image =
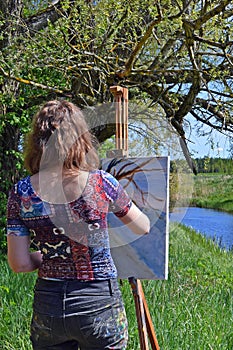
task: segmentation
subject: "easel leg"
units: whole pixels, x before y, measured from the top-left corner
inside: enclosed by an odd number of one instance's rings
[[[147,329],[150,341],[152,348],[152,350],[158,350],[160,349],[156,336],[152,321],[147,303],[145,297],[140,280],[138,281],[139,285],[139,288],[140,292],[143,302],[145,314]]]
[[[145,316],[144,309],[143,301],[140,294],[140,290],[138,282],[138,280],[134,278],[129,278],[129,282],[130,282],[134,298],[137,318],[138,328],[140,343],[140,349],[143,350],[149,350],[147,333]]]
[[[139,335],[140,341],[140,346],[141,350],[149,350],[148,340],[147,333],[148,332],[149,337],[152,349],[153,350],[160,350],[160,349],[156,336],[153,326],[152,320],[150,315],[148,306],[145,297],[140,280],[136,279],[132,276],[129,280],[132,290],[134,298],[137,318]]]

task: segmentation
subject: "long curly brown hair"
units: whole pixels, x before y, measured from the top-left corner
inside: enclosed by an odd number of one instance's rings
[[[48,168],[56,165],[62,165],[65,169],[76,170],[83,170],[88,171],[99,168],[99,159],[95,147],[97,144],[95,137],[89,132],[88,127],[83,114],[77,106],[70,102],[62,100],[54,100],[46,103],[34,117],[32,124],[32,129],[27,138],[25,144],[25,154],[24,161],[26,169],[32,174],[38,173],[40,169]]]

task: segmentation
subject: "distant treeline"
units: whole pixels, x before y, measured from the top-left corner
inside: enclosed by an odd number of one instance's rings
[[[233,159],[229,158],[217,158],[206,157],[202,158],[199,158],[193,159],[193,161],[196,167],[198,173],[215,173],[232,174],[233,176]],[[176,172],[177,169],[183,168],[187,168],[187,164],[185,160],[174,160],[176,161],[171,161],[171,172]]]

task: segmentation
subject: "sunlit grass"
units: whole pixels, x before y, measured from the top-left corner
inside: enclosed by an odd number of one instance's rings
[[[147,300],[160,347],[164,350],[181,350],[197,349],[201,350],[212,349],[233,349],[233,332],[232,328],[233,314],[233,308],[232,285],[233,281],[232,264],[232,254],[221,250],[214,243],[191,230],[175,224],[171,232],[170,259],[170,270],[168,281],[143,281],[144,290]],[[135,317],[131,307],[129,307],[131,296],[127,292],[127,308],[133,336],[130,336],[129,349],[140,349],[139,345],[135,346],[135,330],[136,326]]]
[[[194,190],[192,199],[190,203],[199,207],[203,207],[221,210],[233,213],[233,175],[213,174],[200,174],[194,178]]]
[[[142,281],[144,291],[157,337],[161,350],[221,350],[228,350],[233,349],[233,331],[232,327],[233,317],[233,291],[232,252],[223,251],[212,241],[205,238],[192,230],[177,224],[173,224],[170,232],[169,277],[167,281]],[[29,329],[31,314],[31,308],[33,288],[36,276],[35,274],[22,274],[16,275],[9,270],[4,257],[0,261],[1,272],[0,279],[0,348],[4,350],[31,350],[29,338]],[[123,280],[122,285],[122,290],[129,322],[129,350],[140,350],[133,294],[128,280]]]
[[[1,344],[0,348],[6,350],[31,350],[29,338],[29,329],[31,314],[31,310],[33,287],[35,279],[35,274],[14,274],[8,267],[5,257],[1,257],[0,262],[1,275],[0,276],[0,344]]]

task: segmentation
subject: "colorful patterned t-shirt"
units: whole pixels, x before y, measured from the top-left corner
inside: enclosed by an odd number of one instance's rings
[[[65,204],[52,204],[41,200],[36,193],[31,185],[30,176],[23,179],[16,184],[9,194],[7,212],[7,234],[18,236],[30,235],[33,242],[43,254],[43,261],[38,273],[39,277],[44,278],[74,279],[85,280],[116,278],[117,274],[116,268],[112,259],[110,251],[107,217],[109,212],[113,212],[116,216],[121,217],[126,215],[132,203],[124,189],[114,177],[105,171],[97,170],[89,173],[88,181],[81,196],[75,200]]]

